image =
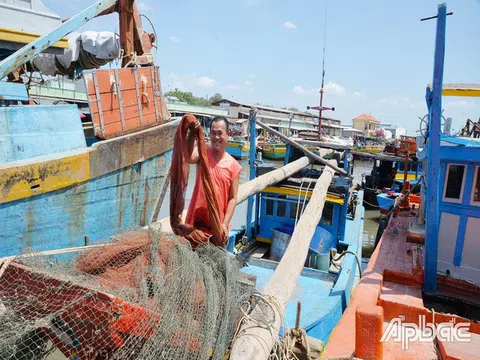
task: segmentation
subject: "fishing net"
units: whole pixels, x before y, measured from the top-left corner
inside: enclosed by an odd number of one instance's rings
[[[47,254],[27,253],[4,263],[0,269],[0,359],[172,359],[224,359],[240,318],[239,308],[253,293],[255,280],[240,272],[243,263],[221,248],[208,244],[200,244],[194,252],[189,242],[183,238],[151,229],[126,233],[111,239],[108,243],[77,252]]]

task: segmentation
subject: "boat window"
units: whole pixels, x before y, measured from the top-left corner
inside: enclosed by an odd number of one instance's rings
[[[277,202],[277,216],[280,217],[284,218],[286,214],[286,196],[284,195],[279,195],[278,198],[279,199]]]
[[[463,165],[449,164],[447,168],[447,174],[445,187],[444,198],[446,201],[447,199],[454,200],[460,200],[461,203],[461,198],[463,187],[465,171],[465,166]]]
[[[332,203],[326,202],[325,203],[323,210],[321,219],[321,223],[325,225],[332,225],[333,223],[333,216],[334,206]]]
[[[472,198],[472,204],[479,206],[480,206],[480,166],[477,166],[475,169],[474,181],[473,185]]]
[[[297,202],[290,202],[290,213],[289,217],[294,220],[296,219],[297,207]]]
[[[274,212],[274,200],[268,199],[266,201],[266,215],[268,215],[273,216]]]

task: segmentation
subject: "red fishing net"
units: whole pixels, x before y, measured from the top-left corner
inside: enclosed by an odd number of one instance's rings
[[[193,248],[202,243],[208,242],[209,238],[200,230],[188,224],[183,223],[182,216],[185,204],[185,192],[188,184],[189,164],[186,160],[188,159],[187,138],[187,131],[196,131],[196,137],[200,159],[198,163],[208,207],[210,222],[210,229],[212,233],[211,241],[214,245],[223,246],[227,239],[221,224],[218,201],[215,196],[213,183],[209,169],[205,140],[202,128],[196,129],[193,126],[197,120],[193,115],[188,114],[184,115],[175,135],[172,162],[170,172],[171,176],[170,195],[170,224],[174,233],[189,240]]]

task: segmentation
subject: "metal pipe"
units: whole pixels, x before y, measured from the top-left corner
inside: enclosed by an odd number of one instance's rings
[[[278,131],[273,129],[267,125],[262,123],[261,121],[257,120],[256,123],[261,127],[284,140],[286,142],[300,150],[310,157],[324,165],[329,167],[341,174],[347,176],[347,172],[344,170],[324,159],[318,155],[315,154],[298,143]]]

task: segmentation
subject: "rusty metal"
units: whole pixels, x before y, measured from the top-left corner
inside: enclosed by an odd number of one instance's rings
[[[137,67],[133,68],[134,73],[135,87],[137,100],[140,122],[141,127],[143,125],[143,121],[142,102],[142,98],[140,95],[140,91],[138,81]]]
[[[156,85],[155,68],[153,65],[151,68],[152,84],[153,88],[152,88],[154,104],[156,118],[158,122],[159,118],[159,113],[157,101]]]
[[[92,76],[93,74],[93,78],[96,96],[96,101],[98,106],[99,116],[101,127],[101,131],[103,135],[105,133],[105,129],[103,113],[101,101],[98,84],[98,80],[96,71],[93,71]]]

